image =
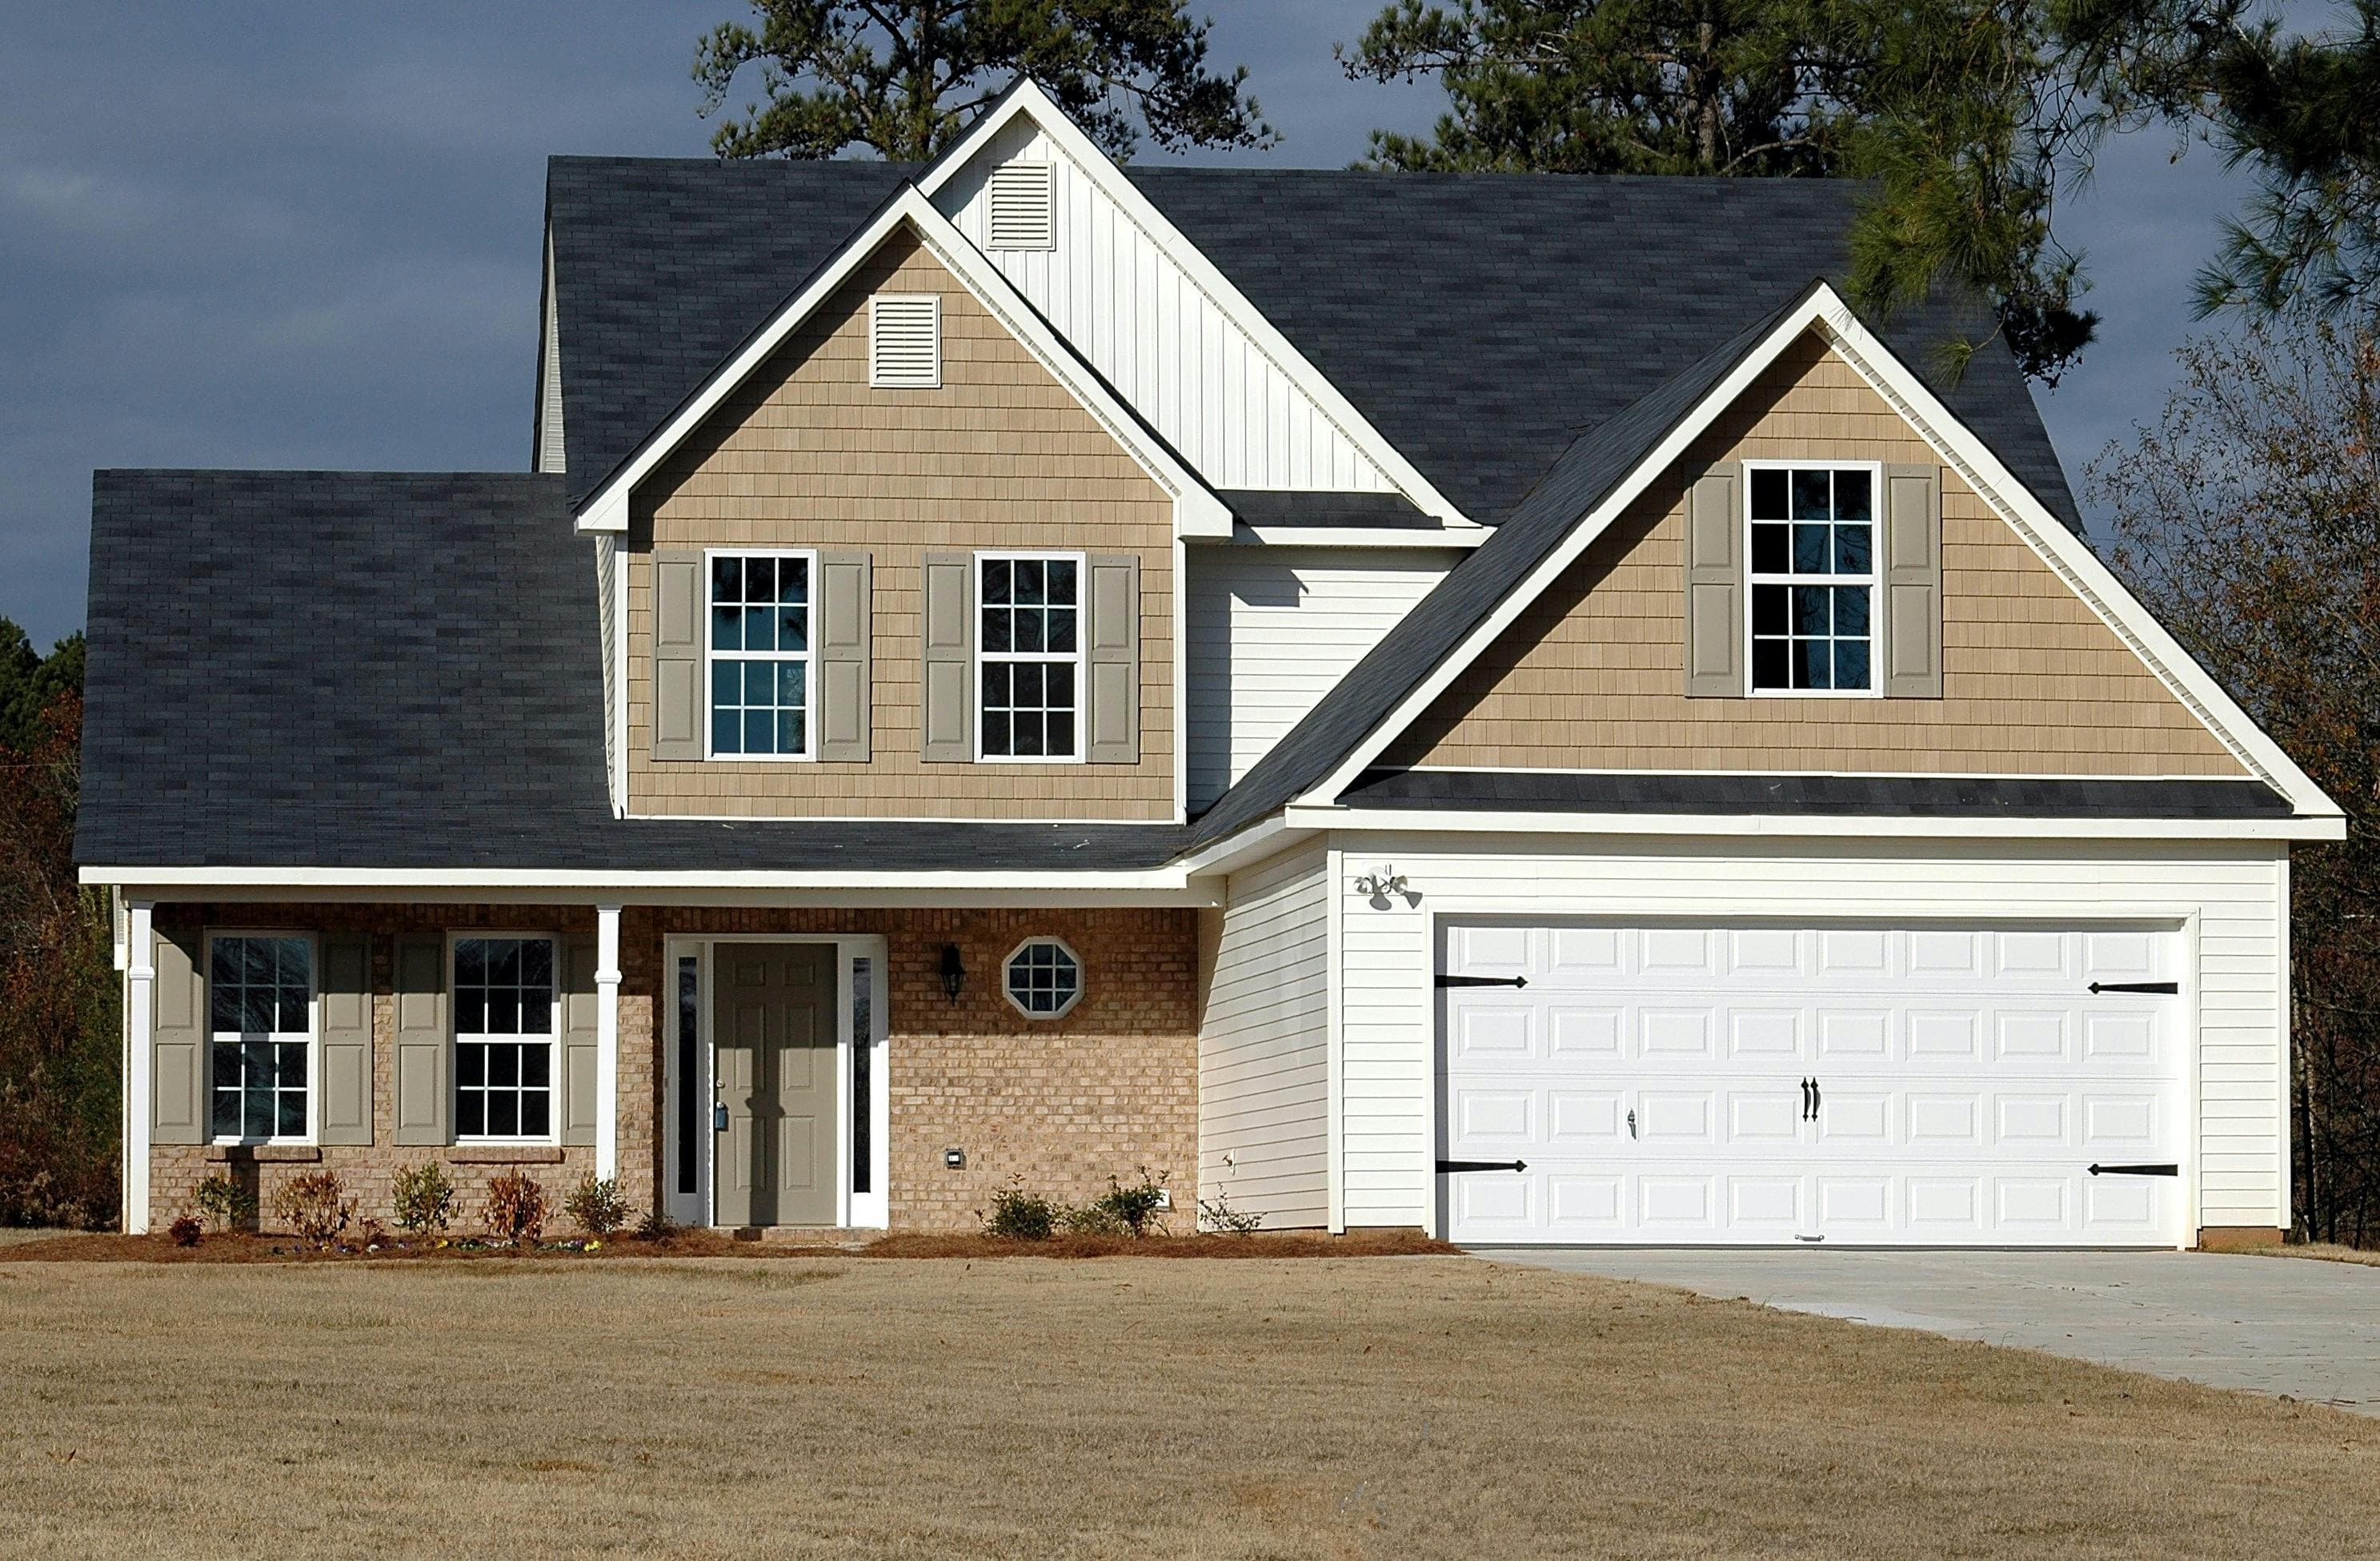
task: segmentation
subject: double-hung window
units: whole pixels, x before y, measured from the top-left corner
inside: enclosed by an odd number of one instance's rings
[[[709,750],[712,756],[801,759],[810,756],[812,556],[807,554],[713,554],[709,558],[710,723]]]
[[[270,1142],[308,1140],[312,1136],[310,1080],[313,1031],[313,945],[308,936],[219,935],[212,939],[209,970],[211,1134],[218,1141]]]
[[[1750,462],[1748,470],[1751,688],[1755,693],[1873,693],[1874,519],[1876,468]]]
[[[463,936],[454,944],[455,1134],[466,1140],[542,1140],[553,1137],[555,1060],[554,942],[545,937]]]
[[[1080,756],[1081,635],[1080,630],[1082,559],[1077,555],[984,555],[978,557],[979,756],[990,760],[1073,761]]]

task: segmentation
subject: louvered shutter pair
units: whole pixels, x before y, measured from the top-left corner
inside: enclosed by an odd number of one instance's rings
[[[1083,600],[1085,757],[1093,763],[1137,763],[1139,757],[1139,560],[1135,555],[1091,556]],[[821,552],[814,652],[819,760],[863,763],[870,757],[870,557],[866,554]],[[927,763],[974,762],[975,555],[965,553],[932,553],[923,559],[920,661],[922,757]],[[696,761],[704,757],[703,725],[708,702],[703,686],[704,562],[699,552],[663,552],[655,555],[654,758]]]
[[[1884,502],[1876,531],[1876,633],[1882,693],[1888,698],[1941,698],[1942,541],[1939,468],[1894,465],[1884,470]],[[1684,544],[1684,692],[1691,698],[1734,698],[1748,693],[1747,639],[1748,590],[1742,468],[1730,462],[1708,471],[1694,483],[1687,497]]]
[[[417,1147],[452,1142],[452,1043],[447,1026],[446,944],[443,933],[399,934],[394,949],[395,1085],[393,1143]],[[318,1073],[317,1142],[328,1146],[372,1144],[374,1079],[370,936],[363,933],[332,933],[322,938],[318,987],[321,1065]],[[209,1141],[208,1086],[210,1026],[205,971],[197,933],[156,933],[152,1142],[193,1146]],[[595,942],[567,938],[561,943],[561,1140],[565,1146],[593,1143],[597,1080]]]
[[[821,551],[819,555],[811,651],[817,759],[835,762],[866,762],[870,755],[872,560],[866,552]],[[704,555],[692,551],[663,551],[655,554],[653,758],[661,760],[700,760],[705,757],[704,723],[709,703],[703,682],[706,611]]]

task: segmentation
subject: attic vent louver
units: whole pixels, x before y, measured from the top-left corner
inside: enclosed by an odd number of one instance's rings
[[[1052,165],[1046,163],[1011,163],[992,170],[989,187],[989,245],[993,250],[1046,250],[1054,248],[1053,186]]]
[[[880,388],[939,388],[941,378],[940,299],[935,295],[884,295],[871,299],[869,374],[871,386]]]

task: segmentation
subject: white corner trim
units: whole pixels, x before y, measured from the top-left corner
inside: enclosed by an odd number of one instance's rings
[[[2082,538],[2051,513],[1887,346],[1864,324],[1837,294],[1823,291],[1818,326],[1832,347],[2094,613],[2250,773],[2287,797],[2301,814],[2338,814],[2338,807],[2255,723],[2113,573]]]
[[[705,420],[865,263],[903,224],[910,225],[928,251],[1036,358],[1173,501],[1178,535],[1229,537],[1233,518],[1220,499],[1172,453],[1145,433],[1135,416],[1090,372],[1004,277],[913,184],[903,188],[857,235],[693,395],[635,455],[581,505],[576,528],[581,531],[626,531],[630,494],[638,482],[698,430]]]
[[[1026,117],[1069,158],[1128,221],[1181,269],[1185,281],[1245,335],[1253,349],[1309,399],[1329,423],[1421,509],[1446,521],[1475,524],[1439,491],[1122,172],[1033,80],[1021,77],[993,111],[984,115],[917,178],[917,186],[929,198],[937,193],[1012,123]]]
[[[2339,809],[2196,663],[2077,535],[2058,521],[1880,340],[1865,328],[1833,287],[1820,281],[1802,306],[1791,311],[1743,357],[1503,601],[1329,776],[1293,804],[1327,804],[1347,787],[1620,516],[1802,335],[1815,328],[1995,509],[2252,774],[2286,797],[2301,818],[2340,818]]]
[[[617,1176],[619,1157],[619,1001],[622,974],[619,967],[621,904],[608,903],[597,907],[597,967],[593,974],[597,988],[597,1075],[594,1174],[600,1179]]]

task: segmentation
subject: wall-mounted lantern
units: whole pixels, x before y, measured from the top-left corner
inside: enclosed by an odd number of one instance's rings
[[[965,970],[960,948],[955,943],[942,945],[940,958],[940,977],[949,1002],[955,1006],[963,991],[966,973]]]

